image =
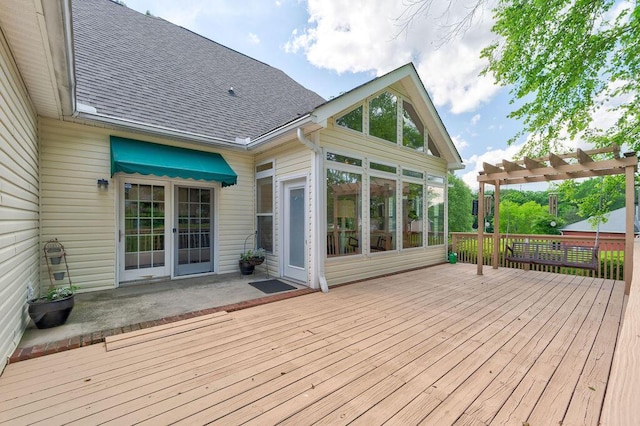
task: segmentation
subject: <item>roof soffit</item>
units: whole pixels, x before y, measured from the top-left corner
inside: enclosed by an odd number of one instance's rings
[[[44,116],[57,118],[62,115],[62,110],[50,45],[50,40],[41,0],[2,0],[0,4],[0,25],[10,47],[25,85],[38,114]],[[47,9],[51,9],[60,3],[52,0]]]

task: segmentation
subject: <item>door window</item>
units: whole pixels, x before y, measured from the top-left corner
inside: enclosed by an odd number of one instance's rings
[[[124,229],[125,239],[125,270],[132,270],[159,267],[165,267],[165,190],[164,186],[151,185],[145,184],[125,183]]]

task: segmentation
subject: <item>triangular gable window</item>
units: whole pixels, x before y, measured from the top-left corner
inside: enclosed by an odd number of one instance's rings
[[[359,107],[336,119],[336,124],[359,132],[363,132],[363,107],[359,105]]]
[[[397,97],[389,92],[384,92],[369,101],[369,134],[376,137],[395,143],[397,142]]]
[[[395,93],[390,90],[386,90],[381,93],[366,99],[360,105],[335,119],[336,127],[346,128],[421,152],[438,157],[441,156],[416,109],[405,96]]]
[[[414,108],[410,103],[403,101],[403,146],[409,147],[421,152],[424,151],[424,126]]]

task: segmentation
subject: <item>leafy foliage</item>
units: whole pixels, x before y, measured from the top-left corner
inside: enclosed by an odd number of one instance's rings
[[[550,151],[562,152],[564,139],[581,137],[598,146],[630,144],[635,151],[640,147],[640,7],[635,3],[616,2],[612,0],[533,0],[527,1],[501,0],[494,11],[496,20],[492,31],[501,38],[483,50],[482,55],[490,61],[486,71],[493,74],[499,83],[511,86],[512,101],[521,100],[523,104],[511,113],[510,117],[521,119],[524,124],[523,129],[508,142],[512,143],[522,136],[531,134],[521,154],[535,156],[546,154]],[[602,123],[594,121],[594,115],[600,108],[607,108],[619,117],[610,127],[600,127]]]
[[[388,92],[384,92],[371,100],[369,104],[369,134],[388,141],[393,142],[397,142],[397,97]]]
[[[453,174],[448,174],[448,181],[449,186],[448,195],[448,226],[449,232],[471,232],[474,218],[471,214],[471,209],[472,201],[474,197],[471,190],[464,181]]]
[[[625,206],[625,179],[623,175],[618,175],[614,176],[608,176],[608,179],[593,178],[579,183],[572,180],[562,182],[558,187],[559,196],[566,201],[566,204],[574,206],[576,218],[578,219],[569,221],[569,223],[586,218],[592,217],[594,222],[601,221],[606,223],[606,212],[616,210]]]
[[[66,287],[51,288],[44,294],[42,298],[50,301],[62,299],[69,297],[73,295],[78,288],[75,286],[64,286]]]
[[[529,201],[520,205],[509,200],[500,202],[500,232],[512,234],[534,234],[534,218],[548,217],[548,213],[547,209],[534,201]]]

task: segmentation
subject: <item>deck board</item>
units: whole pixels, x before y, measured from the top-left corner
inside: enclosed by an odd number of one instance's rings
[[[624,303],[623,282],[503,268],[478,276],[473,265],[458,264],[433,267],[331,289],[328,294],[316,293],[257,307],[110,338],[111,350],[99,345],[8,365],[0,381],[0,423],[21,424],[103,424],[164,424],[174,422],[181,424],[311,424],[443,424],[478,425],[528,422],[540,425],[553,417],[554,424],[598,424]]]

